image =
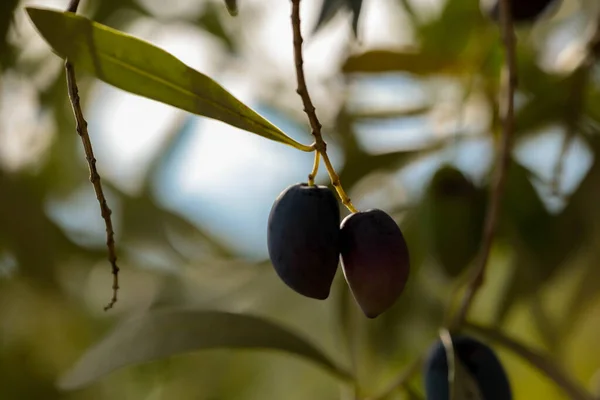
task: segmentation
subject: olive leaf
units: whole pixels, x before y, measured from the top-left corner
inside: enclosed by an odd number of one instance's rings
[[[154,310],[128,320],[119,325],[107,336],[87,351],[72,369],[63,376],[59,382],[59,387],[67,390],[79,388],[91,383],[119,368],[143,363],[187,352],[217,348],[278,350],[303,357],[324,368],[343,379],[350,379],[350,374],[336,364],[312,344],[288,329],[262,318],[254,316],[224,312],[179,309]]]
[[[407,49],[402,51],[382,50],[371,50],[355,55],[351,55],[344,63],[342,67],[342,72],[346,74],[363,73],[384,73],[400,71],[422,76],[437,74],[445,72],[450,73],[458,72],[464,67],[461,63],[453,59],[445,59],[413,49]]]
[[[209,77],[193,69],[162,49],[144,41],[72,13],[28,7],[27,12],[41,35],[60,57],[69,59],[77,68],[85,69],[101,80],[123,90],[167,104],[195,114],[221,121],[233,126],[278,142],[292,146],[303,151],[313,151],[310,147],[297,142],[249,107],[240,101]]]
[[[460,171],[448,165],[444,165],[434,175],[427,190],[425,198],[421,205],[426,222],[423,228],[427,230],[426,241],[429,247],[429,251],[433,258],[448,276],[455,277],[459,276],[476,257],[480,245],[485,217],[486,205],[485,191],[480,189]]]

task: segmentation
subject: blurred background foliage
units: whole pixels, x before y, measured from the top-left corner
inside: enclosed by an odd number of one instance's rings
[[[342,9],[307,40],[305,59],[309,83],[341,181],[359,209],[378,207],[392,214],[402,226],[411,251],[412,273],[407,289],[394,308],[374,321],[365,320],[350,296],[339,271],[330,299],[321,303],[295,294],[277,279],[266,254],[266,221],[273,199],[287,185],[304,180],[311,168],[312,156],[117,90],[80,74],[79,82],[91,135],[116,227],[117,249],[122,269],[120,299],[114,311],[101,311],[110,294],[111,277],[104,246],[104,230],[68,102],[62,63],[35,32],[22,7],[28,4],[66,9],[67,0],[2,1],[0,7],[0,397],[4,399],[340,399],[340,384],[333,376],[299,358],[280,353],[231,350],[200,351],[121,370],[82,390],[61,393],[55,381],[121,318],[153,308],[173,305],[260,315],[297,332],[344,365],[353,365],[364,394],[378,393],[434,341],[452,295],[462,283],[478,249],[499,123],[497,99],[502,55],[497,27],[484,18],[476,0],[365,0],[358,20]],[[600,325],[600,75],[590,43],[594,41],[600,7],[596,0],[564,0],[553,14],[533,25],[518,28],[519,81],[516,140],[498,237],[484,287],[473,308],[472,320],[501,330],[550,355],[583,386],[600,397],[600,361],[597,350]],[[223,2],[215,0],[91,0],[82,2],[82,15],[153,42],[215,79],[296,139],[310,144],[307,126],[295,89],[288,2],[279,0],[246,0],[239,3],[239,17],[231,18]],[[514,355],[497,348],[510,376],[516,399],[566,399],[553,382]],[[314,29],[321,13],[321,3],[305,1],[302,8],[305,33]],[[423,394],[419,375],[412,388]],[[401,390],[388,398],[405,398]]]

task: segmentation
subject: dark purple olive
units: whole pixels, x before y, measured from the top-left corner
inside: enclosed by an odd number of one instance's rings
[[[297,292],[307,297],[322,300],[328,298],[339,261],[339,224],[340,218],[338,202],[333,192],[325,186],[309,186],[303,183],[293,185],[284,190],[275,201],[270,214],[268,224],[268,245],[269,255],[275,270],[284,283]]]
[[[355,299],[364,313],[369,318],[375,318],[393,305],[404,289],[409,273],[409,255],[407,245],[400,229],[393,219],[386,213],[378,209],[374,209],[349,215],[341,222],[341,257],[344,274]]]
[[[475,339],[468,336],[459,335],[451,337],[456,355],[476,383],[483,399],[488,400],[512,400],[512,394],[509,381],[505,371],[499,359],[491,348]],[[450,399],[449,393],[448,370],[446,351],[442,342],[438,341],[430,350],[424,366],[424,380],[427,400],[446,400]]]

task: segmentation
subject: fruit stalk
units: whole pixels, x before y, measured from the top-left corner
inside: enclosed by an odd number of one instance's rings
[[[503,129],[500,149],[495,174],[490,202],[485,220],[482,246],[469,285],[451,326],[451,331],[461,326],[465,319],[472,303],[478,291],[485,281],[485,273],[495,236],[500,209],[506,183],[507,173],[510,163],[510,154],[514,129],[514,96],[517,84],[516,42],[511,11],[511,5],[509,0],[500,0],[500,15],[501,29],[505,50],[505,64],[503,72]]]
[[[320,154],[327,169],[332,184],[335,188],[339,197],[343,204],[353,213],[357,212],[350,199],[342,187],[339,177],[332,165],[327,153],[327,144],[323,139],[321,131],[322,126],[318,118],[307,87],[303,66],[304,64],[302,50],[303,40],[301,31],[300,10],[300,4],[301,0],[291,0],[292,6],[291,18],[293,34],[293,41],[295,65],[297,80],[297,93],[301,98],[305,112],[308,118],[311,128],[311,132],[315,139],[315,143],[311,146]],[[315,167],[309,176],[309,183],[315,176],[318,169],[318,159],[315,155]]]
[[[112,212],[107,203],[103,190],[100,176],[97,171],[95,158],[92,145],[87,128],[87,123],[82,112],[78,88],[76,81],[75,68],[67,58],[65,65],[68,93],[76,122],[76,130],[82,141],[90,173],[90,181],[93,185],[96,196],[100,206],[101,215],[104,220],[106,229],[106,242],[108,253],[108,259],[111,265],[111,270],[113,277],[113,292],[111,300],[104,308],[105,311],[112,308],[117,301],[117,294],[119,287],[119,279],[118,281],[119,268],[117,264],[114,236],[114,231],[111,216]],[[66,12],[76,13],[80,2],[79,0],[71,0]]]
[[[308,177],[308,185],[310,186],[314,186],[315,182],[314,181],[318,172],[319,165],[320,159],[320,153],[317,151],[315,151],[313,168],[311,172]]]

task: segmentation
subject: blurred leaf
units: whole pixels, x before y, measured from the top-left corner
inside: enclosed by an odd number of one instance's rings
[[[465,270],[477,254],[482,236],[486,207],[486,194],[480,190],[458,170],[449,166],[444,166],[437,171],[433,177],[422,205],[428,242],[430,247],[429,252],[448,275],[452,277],[456,277]]]
[[[46,215],[44,200],[45,192],[40,188],[39,181],[25,175],[13,174],[5,174],[0,168],[0,186],[2,194],[0,198],[0,246],[8,243],[8,248],[12,249],[17,261],[19,273],[42,287],[51,287],[58,283],[54,268],[61,264],[67,258],[77,255],[81,256],[85,252],[68,238],[62,230]]]
[[[3,0],[0,4],[0,70],[10,62],[8,62],[13,53],[8,42],[8,33],[14,17],[13,13],[19,2],[18,0]]]
[[[428,113],[432,110],[432,105],[428,104],[429,105],[423,105],[404,108],[394,108],[378,110],[354,111],[349,114],[349,118],[354,120],[371,119],[394,119],[410,117],[421,116]]]
[[[589,117],[596,121],[600,121],[600,91],[596,88],[590,85],[589,92],[588,90],[586,101],[584,102],[585,106],[585,114]]]
[[[321,366],[343,379],[348,379],[351,375],[336,364],[312,344],[286,328],[264,319],[254,316],[213,311],[175,310],[150,311],[143,315],[127,320],[101,341],[86,352],[73,369],[63,376],[59,383],[60,387],[67,390],[79,388],[89,384],[118,368],[147,362],[186,352],[218,348],[280,350],[303,357]]]
[[[600,204],[600,185],[597,184],[600,180],[600,157],[597,155],[600,154],[600,135],[595,134],[587,137],[587,143],[595,155],[593,163],[577,190],[571,195],[568,207],[570,209],[580,210],[585,216],[587,224],[590,230],[594,230],[600,222],[600,209],[597,204]]]
[[[477,2],[469,0],[454,0],[445,2],[439,17],[425,24],[417,26],[416,33],[419,47],[402,50],[374,50],[349,57],[342,67],[342,71],[346,73],[377,73],[397,71],[410,73],[422,76],[437,74],[462,75],[467,74],[481,74],[482,68],[496,52],[499,47],[498,43],[497,34],[494,30],[488,29],[482,18]]]
[[[313,32],[317,32],[333,18],[337,13],[340,10],[346,5],[346,0],[322,0],[322,4],[318,19]]]
[[[445,2],[442,11],[436,19],[420,27],[418,34],[421,40],[421,45],[423,52],[429,55],[435,54],[441,59],[457,59],[461,53],[468,52],[473,44],[486,42],[482,39],[486,37],[485,24],[477,1],[469,0],[453,0]]]
[[[418,207],[408,211],[403,217],[400,226],[405,237],[410,251],[410,255],[411,271],[416,270],[422,265],[429,255],[427,231],[425,227],[425,217],[423,207]]]
[[[424,397],[413,389],[410,385],[406,384],[404,387],[404,390],[407,396],[407,399],[410,400],[424,400]]]
[[[352,25],[354,34],[356,37],[358,34],[358,24],[360,17],[362,6],[363,0],[348,0],[352,11],[353,17]]]
[[[503,206],[503,218],[504,226],[511,224],[518,231],[537,228],[532,223],[548,217],[549,215],[544,205],[530,179],[530,172],[523,166],[513,161],[510,165],[507,174],[507,181]]]
[[[435,57],[413,50],[398,51],[382,50],[373,50],[367,52],[349,57],[343,65],[342,70],[345,73],[378,73],[398,71],[406,72],[418,75],[424,75],[437,74],[446,72],[450,73],[458,71],[462,69],[454,60],[442,57]]]
[[[560,333],[563,337],[567,337],[577,325],[578,320],[588,312],[591,305],[600,295],[598,288],[598,284],[600,281],[600,270],[597,255],[594,255],[592,260],[588,261],[584,266],[584,270],[566,310],[565,314],[561,321],[560,328]]]
[[[101,0],[103,1],[91,2],[85,2],[84,4],[93,9],[93,18],[96,22],[103,23],[109,21],[118,23],[121,18],[113,18],[124,11],[132,12],[138,15],[148,17],[155,17],[149,13],[145,7],[141,5],[142,3],[136,0]],[[87,12],[83,12],[82,14],[87,14]],[[126,19],[122,20],[126,22]]]
[[[524,68],[523,74],[528,77],[520,77],[524,80],[528,80],[529,74],[536,76],[531,80],[538,80],[538,83],[529,83],[530,87],[536,88],[535,91],[530,93],[527,100],[524,105],[520,107],[516,115],[516,125],[518,132],[528,132],[538,130],[554,123],[563,123],[567,121],[572,125],[571,120],[578,117],[582,111],[581,94],[574,93],[574,87],[581,78],[581,71],[577,70],[569,76],[560,80],[549,77],[543,78],[546,74],[536,67],[528,66]]]
[[[310,151],[310,147],[298,143],[257,113],[242,103],[210,78],[187,66],[170,54],[148,43],[77,15],[36,8],[27,8],[30,17],[41,34],[60,56],[69,59],[75,66],[88,70],[100,79],[123,90],[165,103],[196,114],[222,121],[236,127],[305,151]]]
[[[362,152],[353,154],[353,163],[345,165],[343,170],[340,171],[340,178],[345,185],[351,187],[361,179],[370,173],[381,170],[395,170],[405,165],[409,162],[417,158],[421,154],[417,151],[410,150],[408,151],[401,151],[384,154],[372,155]],[[423,151],[423,153],[428,152],[429,148]]]
[[[583,217],[577,207],[567,207],[560,215],[550,215],[529,179],[529,172],[517,163],[513,163],[509,170],[501,222],[503,233],[515,251],[516,258],[512,277],[507,281],[506,291],[498,305],[495,321],[500,324],[506,316],[512,305],[535,292],[553,277],[560,267],[565,265],[569,257],[579,249],[584,240],[586,233]]]
[[[64,398],[53,384],[51,377],[44,371],[39,366],[38,356],[34,348],[25,344],[9,346],[3,351],[0,358],[0,368],[2,371],[2,384],[3,399],[30,399],[59,400]]]
[[[518,133],[525,133],[544,128],[558,121],[562,113],[564,102],[563,96],[548,92],[548,96],[540,96],[535,95],[524,104],[516,113],[516,128]]]
[[[195,226],[184,218],[160,206],[149,192],[144,192],[137,196],[130,196],[120,192],[121,204],[123,214],[121,235],[124,243],[144,244],[156,249],[160,249],[173,258],[181,263],[185,260],[178,250],[173,246],[172,239],[173,233],[186,238],[193,238],[197,247],[204,245],[207,253],[224,257],[231,257],[234,253],[209,233]]]
[[[556,85],[565,80],[564,76],[558,75],[552,75],[540,68],[538,61],[539,56],[537,52],[528,41],[519,41],[517,47],[517,58],[519,78],[519,91],[534,95],[541,99],[544,95],[550,95],[555,96],[559,94]]]
[[[227,8],[227,9],[231,16],[237,16],[239,11],[238,8],[237,0],[225,0],[225,4]]]
[[[206,31],[222,41],[229,51],[234,52],[236,48],[234,42],[225,29],[221,19],[221,14],[215,3],[207,3],[202,14],[197,18],[197,24]],[[231,15],[237,15],[237,8],[235,8],[236,13]]]
[[[318,20],[313,31],[315,33],[319,31],[324,26],[343,8],[347,8],[351,10],[353,17],[352,27],[354,35],[357,36],[358,26],[363,0],[323,0]]]
[[[554,322],[545,308],[539,295],[536,292],[531,299],[530,314],[536,327],[546,346],[553,352],[558,352],[560,344],[560,329]]]
[[[357,306],[348,286],[344,278],[338,278],[336,283],[339,288],[339,293],[336,299],[336,314],[339,330],[340,340],[344,350],[347,353],[350,360],[352,371],[355,376],[357,375],[359,346],[359,342],[358,337],[360,336],[359,327],[356,321],[358,313]]]

